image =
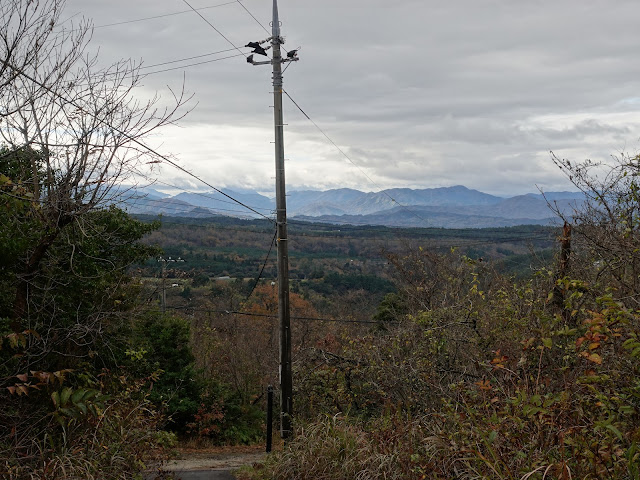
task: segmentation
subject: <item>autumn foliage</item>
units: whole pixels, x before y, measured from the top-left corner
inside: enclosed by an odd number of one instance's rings
[[[575,215],[569,256],[532,273],[528,279],[518,281],[495,272],[489,263],[470,259],[454,251],[444,255],[423,246],[389,258],[397,270],[396,322],[357,338],[345,336],[319,348],[297,365],[302,421],[296,439],[255,474],[264,478],[337,479],[341,478],[428,479],[615,479],[640,478],[640,319],[636,301],[637,249],[626,248],[636,243],[640,227],[636,181],[637,159],[622,159],[605,186],[579,169],[588,201]],[[566,255],[569,242],[566,228],[559,236]],[[567,163],[564,168],[580,168]]]

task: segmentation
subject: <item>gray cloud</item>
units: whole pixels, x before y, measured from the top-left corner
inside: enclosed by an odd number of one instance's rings
[[[335,149],[291,103],[285,100],[287,156],[291,158],[287,179],[292,188],[349,186],[366,190],[400,186],[425,187],[460,184],[494,193],[511,193],[569,187],[550,160],[549,149],[569,158],[603,158],[624,148],[636,150],[640,120],[640,64],[637,60],[640,32],[636,26],[640,5],[633,1],[617,0],[511,2],[506,0],[460,0],[455,2],[358,0],[338,1],[280,0],[280,11],[287,48],[301,47],[300,60],[285,71],[285,89],[339,146],[375,181],[374,185]],[[199,105],[176,130],[152,141],[178,156],[182,163],[217,185],[265,188],[272,182],[272,118],[269,67],[251,67],[240,57],[145,77],[145,91],[158,90],[169,99],[168,85],[179,89],[183,82]],[[144,60],[145,66],[233,47],[193,13],[94,30],[94,45],[100,47],[102,62],[125,57]],[[187,9],[183,1],[68,0],[69,15],[80,12],[100,25]],[[201,11],[236,46],[268,36],[237,3]],[[243,0],[244,4],[266,27],[270,20],[271,1]],[[192,0],[196,8],[225,2],[213,0]],[[188,181],[175,171],[171,176],[177,181]],[[152,72],[179,64],[147,69]]]

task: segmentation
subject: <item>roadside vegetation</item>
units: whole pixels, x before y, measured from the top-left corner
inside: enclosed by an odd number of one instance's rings
[[[140,223],[110,204],[128,177],[155,159],[139,145],[149,133],[180,118],[183,101],[177,94],[172,105],[162,109],[155,101],[137,101],[133,95],[139,80],[137,66],[126,60],[104,68],[89,53],[90,24],[83,20],[63,22],[63,0],[10,0],[0,3],[0,211],[0,348],[0,477],[7,479],[122,479],[141,478],[141,471],[175,441],[175,434],[165,430],[164,406],[155,401],[153,384],[170,391],[170,374],[184,375],[186,366],[166,362],[166,356],[143,364],[139,359],[152,349],[139,331],[138,294],[141,287],[130,273],[131,267],[158,253],[158,249],[139,241],[159,225]],[[188,346],[188,333],[183,334],[183,346],[177,336],[162,348],[179,350]],[[174,323],[186,333],[182,320],[165,319],[162,329],[175,330]]]
[[[298,430],[294,439],[252,474],[254,478],[338,479],[342,478],[419,479],[481,478],[502,479],[566,479],[639,478],[640,474],[640,324],[638,319],[639,281],[638,158],[622,157],[606,168],[589,162],[578,164],[556,159],[558,165],[588,197],[587,203],[568,220],[574,225],[560,234],[556,259],[527,278],[517,279],[499,272],[486,263],[452,252],[444,255],[422,248],[388,256],[395,268],[397,293],[380,311],[388,326],[356,338],[346,337],[325,343],[296,362]]]
[[[139,479],[151,468],[158,468],[179,442],[198,446],[252,444],[264,440],[267,386],[278,384],[278,329],[273,227],[269,222],[223,218],[201,219],[133,218],[117,207],[121,186],[132,173],[158,160],[140,145],[149,133],[180,118],[183,99],[178,95],[170,109],[134,100],[138,69],[128,61],[103,69],[86,52],[90,25],[59,25],[63,1],[11,0],[0,5],[0,42],[7,51],[0,64],[0,357],[0,477],[8,479]],[[612,166],[553,159],[588,199],[560,228],[529,226],[482,230],[402,229],[308,224],[291,220],[290,270],[296,435],[247,476],[257,479],[564,479],[640,478],[640,323],[639,157],[620,156]]]

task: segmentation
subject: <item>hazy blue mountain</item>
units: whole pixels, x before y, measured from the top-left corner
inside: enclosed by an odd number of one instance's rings
[[[553,218],[537,219],[524,217],[520,218],[508,218],[486,215],[467,214],[444,211],[442,207],[418,206],[398,207],[388,211],[365,215],[326,215],[319,217],[300,216],[295,219],[316,222],[342,224],[357,224],[380,225],[394,227],[427,227],[450,228],[476,228],[505,227],[519,225],[550,225],[558,222]]]
[[[563,191],[561,192],[545,192],[536,194],[532,192],[526,195],[531,196],[547,201],[564,200],[583,200],[585,195],[581,192],[571,192]]]
[[[486,207],[472,206],[467,208],[467,213],[482,214],[487,214],[503,218],[514,219],[525,217],[540,220],[554,216],[556,215],[548,203],[543,199],[537,196],[531,195],[522,195],[504,199],[500,203]],[[552,202],[552,206],[564,214],[570,215],[575,208],[580,204],[580,200],[572,199],[564,199],[559,197]]]
[[[170,195],[159,191],[153,188],[148,186],[149,187],[135,187],[136,194],[141,195],[146,195],[153,198],[158,198],[158,199],[170,197]]]
[[[130,197],[121,207],[131,214],[158,215],[190,217],[210,217],[216,215],[211,210],[195,206],[189,203],[172,198],[164,198],[160,199],[142,196],[134,198]]]
[[[324,191],[292,191],[287,196],[287,206],[288,214],[292,216],[300,214],[314,216],[326,214],[333,214],[352,213],[352,204],[368,194],[354,189],[343,188]]]
[[[402,205],[449,206],[480,205],[490,205],[498,203],[503,200],[503,198],[484,193],[476,190],[469,189],[464,186],[459,185],[457,186],[415,190],[404,188],[391,189],[383,191],[381,195],[390,196]]]
[[[207,208],[222,214],[233,216],[237,214],[244,216],[254,216],[256,215],[228,197],[216,191],[210,191],[201,193],[185,192],[177,195],[171,198],[178,200],[197,206]],[[268,215],[274,210],[275,204],[272,199],[255,192],[249,193],[242,193],[231,190],[225,189],[224,193],[259,212]]]
[[[292,192],[286,203],[291,216],[306,215],[310,216],[343,214],[369,214],[392,209],[400,205],[442,206],[487,205],[499,203],[502,198],[484,193],[461,186],[416,190],[405,188],[390,189],[379,192],[362,192],[350,189],[336,189],[323,192]]]
[[[307,190],[290,192],[287,197],[287,215],[302,220],[335,223],[376,224],[390,226],[431,226],[451,228],[472,228],[508,226],[526,224],[551,224],[559,222],[550,206],[569,216],[575,207],[580,205],[583,195],[579,192],[548,192],[543,195],[533,193],[506,198],[499,197],[461,186],[426,189],[395,188],[379,192],[364,192],[347,188],[318,191]],[[184,193],[168,198],[161,192],[146,188],[135,190],[124,188],[120,198],[129,198],[124,203],[130,213],[159,214],[181,216],[212,216],[217,214],[255,219],[256,214],[218,192]],[[246,190],[224,190],[229,196],[267,216],[272,216],[276,205],[273,199],[259,193]]]
[[[348,214],[351,212],[340,207],[334,203],[314,202],[295,210],[290,210],[288,204],[287,206],[290,217],[302,215],[312,216],[331,215],[343,215]]]
[[[322,191],[308,190],[302,190],[298,191],[292,191],[288,192],[286,200],[287,200],[287,207],[288,211],[292,213],[314,202],[326,192]]]
[[[295,217],[300,220],[334,223],[375,224],[389,226],[418,227],[471,228],[500,227],[527,224],[549,225],[558,223],[559,219],[544,199],[536,195],[522,195],[504,199],[497,197],[491,199],[485,198],[485,201],[496,202],[482,205],[459,205],[454,204],[434,205],[423,205],[415,204],[374,212],[342,214],[304,215]],[[571,192],[565,198],[559,193],[553,197],[557,199],[551,202],[554,207],[564,214],[570,216],[572,211],[580,204],[580,200],[576,200]]]

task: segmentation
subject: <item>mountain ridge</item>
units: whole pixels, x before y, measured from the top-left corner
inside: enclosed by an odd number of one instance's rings
[[[563,214],[570,214],[572,210],[579,207],[583,199],[581,192],[563,192],[529,193],[508,197],[500,197],[459,185],[449,187],[442,187],[422,189],[396,188],[373,192],[365,192],[348,188],[333,189],[324,191],[304,190],[290,192],[287,196],[287,213],[289,218],[314,222],[337,223],[350,223],[408,227],[481,228],[533,224],[544,225],[556,223],[556,215],[550,205]],[[254,218],[259,216],[255,212],[265,216],[272,216],[275,209],[275,200],[257,192],[224,190],[228,197],[216,191],[202,192],[183,192],[173,196],[161,197],[162,193],[154,190],[145,195],[142,188],[128,199],[120,200],[131,214],[147,214],[152,213],[173,216],[201,217],[206,215],[217,216],[221,215]],[[229,196],[242,204],[236,203]]]

